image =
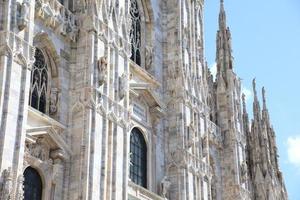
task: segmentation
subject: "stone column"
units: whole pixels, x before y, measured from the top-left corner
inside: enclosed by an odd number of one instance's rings
[[[33,23],[27,24],[20,29],[17,24],[20,17],[27,21],[34,22],[34,1],[28,2],[22,2],[20,9],[17,14],[17,2],[13,1],[4,1],[1,6],[4,8],[3,16],[1,12],[0,46],[0,129],[0,172],[12,166],[13,185],[16,186],[17,178],[22,173],[24,148],[26,133],[25,129],[27,118],[28,102],[31,67],[34,61],[34,49],[32,46]],[[16,189],[14,186],[14,193]]]

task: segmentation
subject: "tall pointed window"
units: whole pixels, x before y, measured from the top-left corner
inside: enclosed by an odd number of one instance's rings
[[[40,49],[36,48],[35,57],[35,62],[32,69],[31,76],[31,81],[30,94],[29,105],[43,113],[46,113],[47,102],[48,86],[49,77],[48,76],[48,67],[43,53]]]
[[[141,186],[145,188],[147,187],[147,148],[146,143],[144,139],[144,137],[140,130],[136,128],[134,128],[131,133],[130,140],[130,179],[136,184]]]
[[[131,0],[130,3],[130,8],[131,24],[132,22],[130,33],[131,47],[131,51],[132,55],[131,56],[131,60],[134,61],[137,65],[141,65],[141,22],[141,18],[137,0]]]
[[[39,174],[34,168],[30,167],[28,167],[24,172],[24,200],[41,200],[42,198],[42,188],[43,190],[42,182],[41,178]]]

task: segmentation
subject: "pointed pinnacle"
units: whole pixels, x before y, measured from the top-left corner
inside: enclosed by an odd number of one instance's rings
[[[264,87],[263,86],[262,91],[263,104],[263,108],[266,109],[266,92]]]
[[[246,110],[246,97],[244,93],[242,95],[243,111],[244,113],[248,112]]]
[[[256,82],[255,77],[252,82],[253,90],[254,95],[255,99],[257,99],[257,95],[256,86]]]
[[[220,0],[220,13],[225,13],[224,4],[224,0]]]
[[[224,6],[224,0],[220,0],[220,6],[219,21],[219,30],[222,30],[223,28],[226,29],[226,16]]]

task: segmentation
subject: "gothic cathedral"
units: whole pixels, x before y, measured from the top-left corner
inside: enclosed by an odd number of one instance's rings
[[[213,77],[205,61],[203,28],[204,0],[0,0],[0,200],[233,200],[288,200],[282,174],[279,169],[275,134],[269,118],[264,87],[262,91],[263,103],[261,109],[257,94],[255,80],[253,80],[253,120],[249,119],[246,109],[245,97],[241,92],[241,81],[234,71],[230,31],[226,24],[226,17],[223,0],[220,1],[219,25],[216,40],[216,52],[217,74]]]

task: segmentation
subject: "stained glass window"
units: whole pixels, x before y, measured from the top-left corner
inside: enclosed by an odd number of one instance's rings
[[[30,167],[28,167],[24,172],[24,200],[41,200],[42,198],[42,191],[43,187],[42,186],[42,182],[41,178],[39,174],[34,168]]]
[[[137,0],[131,0],[130,3],[130,8],[131,24],[132,22],[130,33],[131,47],[131,51],[132,55],[131,56],[131,60],[135,62],[137,65],[141,65],[141,54],[140,50],[141,46],[141,18],[138,5]]]
[[[47,97],[46,99],[48,92],[48,67],[43,53],[40,49],[36,48],[35,57],[35,62],[32,69],[31,76],[31,77],[30,98],[29,103],[30,106],[38,110],[43,113],[46,113]]]
[[[147,148],[146,143],[143,135],[138,128],[134,128],[131,133],[130,140],[130,179],[135,183],[145,188],[147,187]]]

